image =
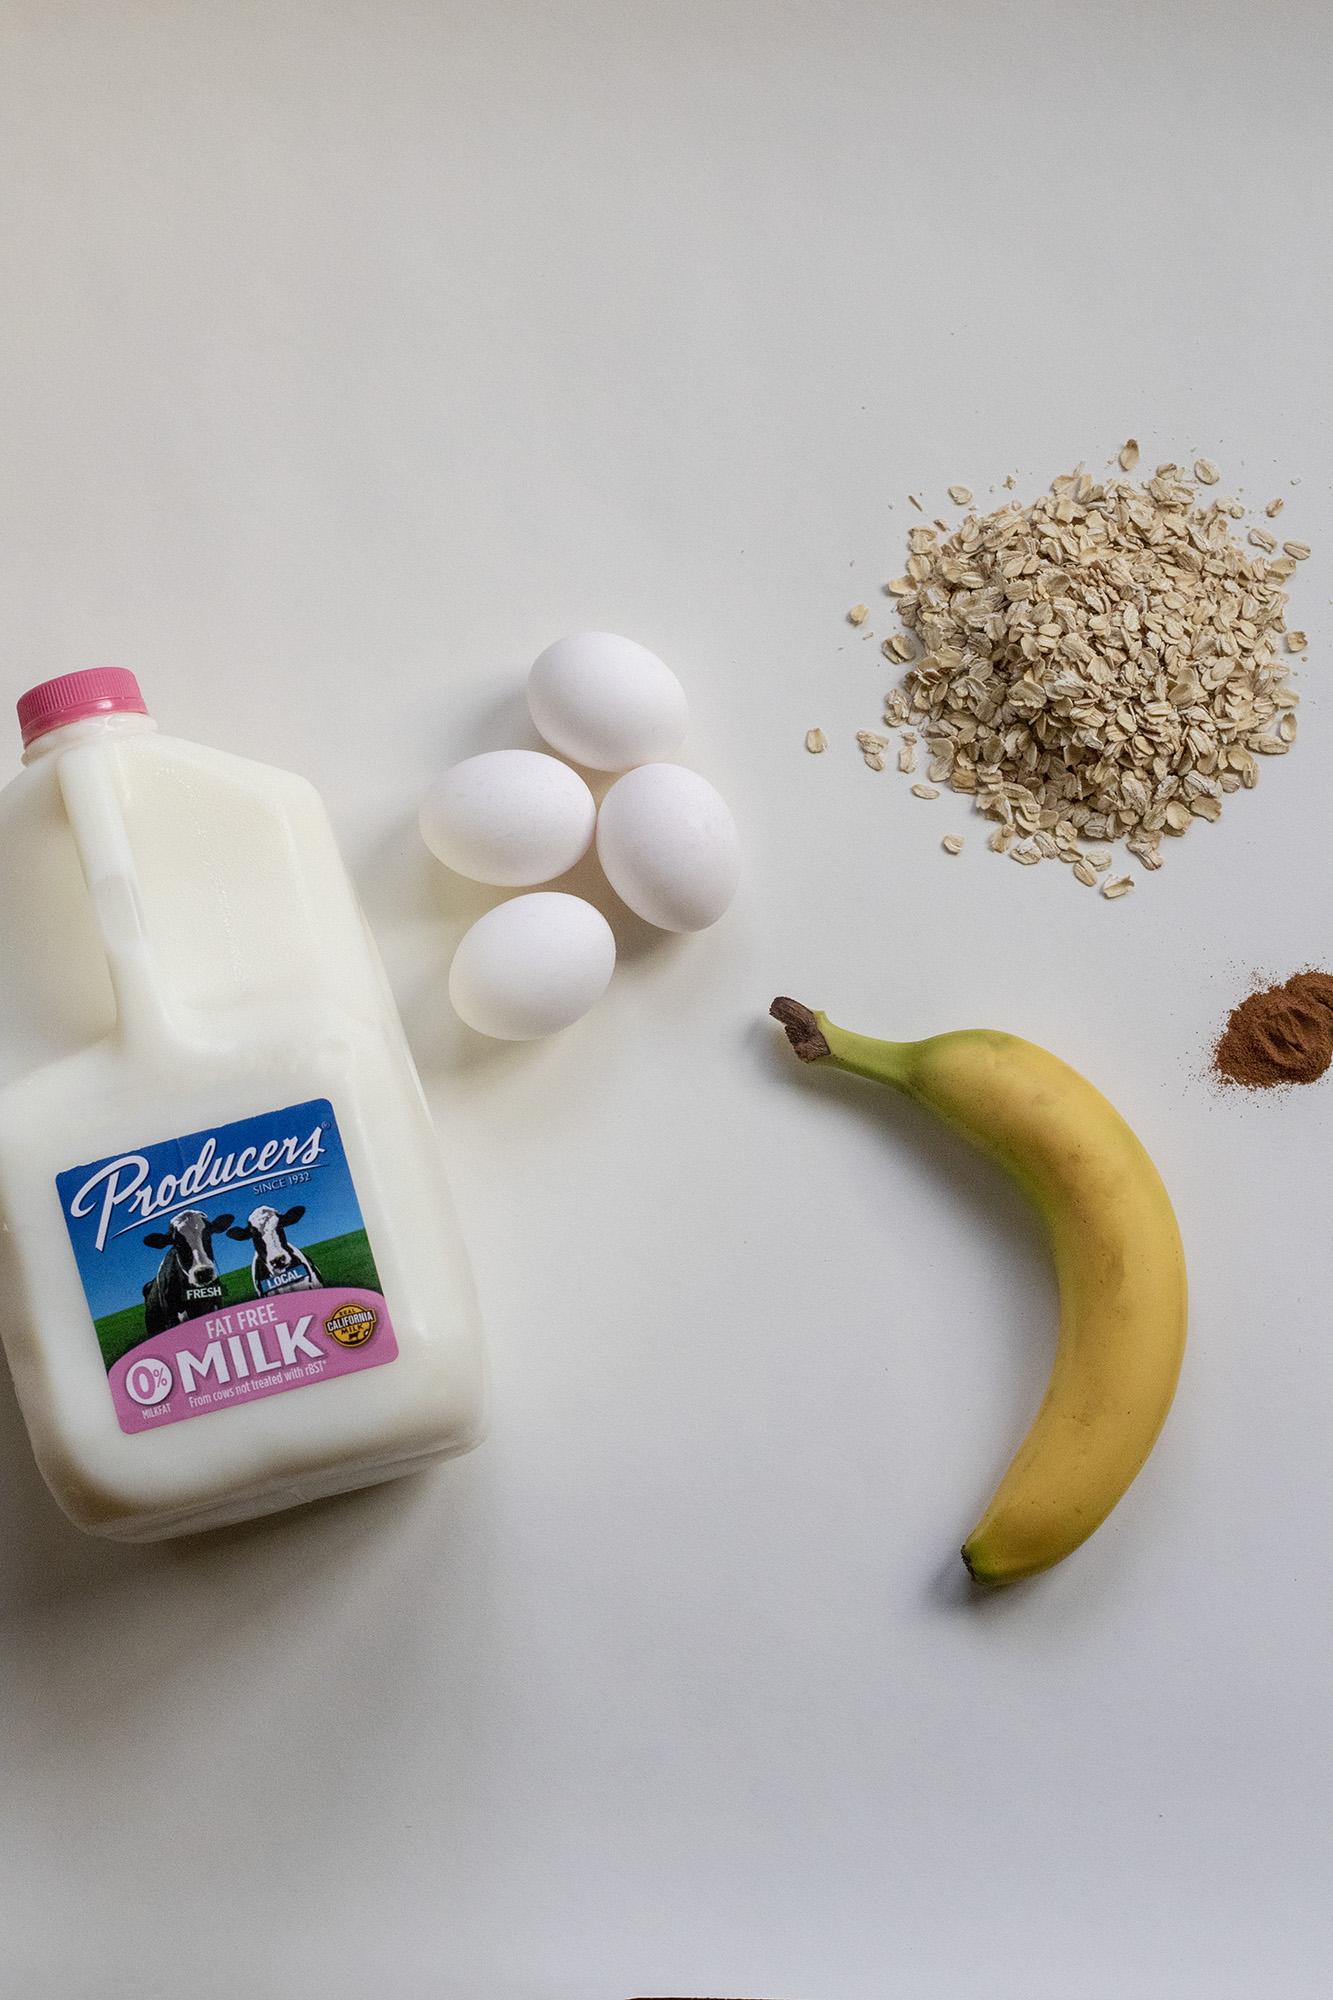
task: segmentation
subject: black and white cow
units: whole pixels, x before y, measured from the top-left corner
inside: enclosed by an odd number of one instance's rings
[[[279,1214],[272,1206],[261,1206],[250,1213],[246,1227],[229,1228],[228,1235],[235,1240],[250,1240],[254,1245],[252,1276],[256,1295],[263,1296],[266,1287],[284,1290],[318,1288],[324,1281],[305,1253],[287,1241],[285,1230],[299,1221],[306,1211],[303,1205],[296,1205]]]
[[[142,1238],[146,1246],[166,1251],[154,1279],[144,1287],[146,1339],[198,1315],[208,1307],[210,1299],[189,1296],[200,1291],[221,1297],[212,1249],[213,1233],[228,1228],[234,1218],[229,1212],[210,1219],[199,1209],[186,1209],[172,1218],[166,1233],[153,1232]]]

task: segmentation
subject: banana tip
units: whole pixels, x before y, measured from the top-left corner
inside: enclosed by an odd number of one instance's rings
[[[1001,1589],[1014,1579],[1010,1577],[987,1572],[984,1567],[980,1568],[975,1564],[969,1543],[964,1544],[960,1551],[962,1560],[972,1583],[982,1589],[990,1591]]]

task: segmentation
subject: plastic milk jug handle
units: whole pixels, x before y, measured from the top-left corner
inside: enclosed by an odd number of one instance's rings
[[[106,743],[87,743],[61,752],[57,761],[57,777],[106,956],[117,1009],[117,1037],[137,1053],[153,1059],[181,1049],[187,1038],[172,1018],[148,934],[141,891],[121,805],[118,749]]]

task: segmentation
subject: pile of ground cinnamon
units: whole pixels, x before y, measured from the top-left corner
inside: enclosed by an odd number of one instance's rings
[[[1213,1069],[1225,1081],[1257,1089],[1312,1082],[1324,1074],[1333,1059],[1333,974],[1309,970],[1294,974],[1286,983],[1251,994],[1231,1014],[1214,1052]]]

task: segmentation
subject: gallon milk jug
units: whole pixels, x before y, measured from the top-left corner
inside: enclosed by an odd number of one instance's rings
[[[433,1128],[382,970],[316,792],[300,777],[157,733],[130,673],[95,669],[43,684],[19,702],[27,767],[0,794],[0,1325],[35,1456],[57,1501],[82,1529],[126,1541],[149,1540],[233,1521],[405,1473],[477,1443],[483,1426],[484,1375],[474,1295]]]

